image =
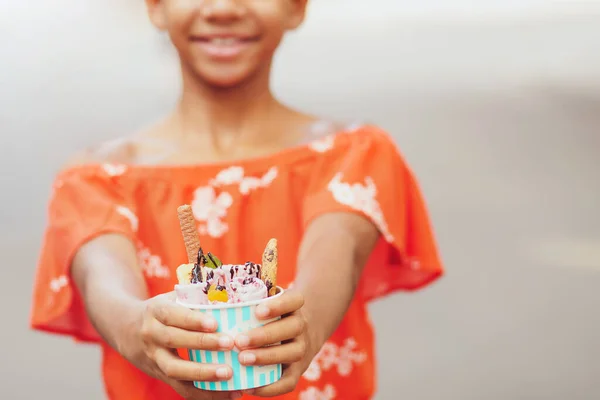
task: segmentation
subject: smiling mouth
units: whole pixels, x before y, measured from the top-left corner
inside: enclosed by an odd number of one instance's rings
[[[212,58],[226,60],[233,60],[239,56],[254,42],[258,41],[258,37],[226,36],[199,36],[190,38],[194,43],[198,45],[202,52]]]
[[[227,38],[216,37],[214,38],[203,38],[199,39],[199,41],[209,43],[215,45],[219,45],[223,46],[234,45],[240,43],[250,42],[252,40],[240,38],[235,38],[231,37]]]
[[[212,44],[210,45],[228,46],[253,42],[257,41],[259,39],[256,37],[216,37],[218,36],[212,37],[205,37],[199,36],[201,37],[192,37],[192,40],[196,42],[205,43]]]

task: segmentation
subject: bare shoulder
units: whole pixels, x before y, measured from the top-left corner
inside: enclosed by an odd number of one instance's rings
[[[154,137],[162,128],[162,124],[160,124],[135,132],[129,135],[113,139],[93,145],[74,154],[63,166],[63,168],[70,168],[90,164],[101,164],[105,163],[124,164],[138,164],[143,156],[147,141]]]
[[[366,124],[356,121],[348,121],[338,120],[322,117],[312,117],[305,125],[304,133],[302,136],[302,144],[323,139],[329,137],[348,132],[356,129]]]
[[[94,147],[87,150],[88,156],[97,162],[129,163],[130,163],[135,159],[136,147],[132,137],[122,137],[98,144]]]
[[[108,163],[130,163],[135,157],[135,146],[131,139],[127,137],[114,139],[94,145],[79,151],[72,155],[63,166],[63,168],[70,168],[89,164]]]

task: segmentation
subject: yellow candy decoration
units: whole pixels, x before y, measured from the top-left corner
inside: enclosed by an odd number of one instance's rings
[[[221,302],[226,303],[228,300],[228,296],[227,292],[223,287],[223,290],[218,290],[216,285],[212,284],[214,285],[211,285],[208,291],[208,300],[212,302],[216,301],[217,302]]]

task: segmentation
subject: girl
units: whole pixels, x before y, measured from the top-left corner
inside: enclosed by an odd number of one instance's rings
[[[108,398],[118,400],[222,399],[255,396],[288,399],[370,399],[375,391],[374,337],[367,312],[366,303],[394,291],[419,289],[443,273],[417,182],[386,133],[373,126],[346,126],[326,122],[286,107],[274,98],[268,86],[273,55],[285,33],[298,27],[304,19],[306,0],[146,0],[150,20],[156,27],[167,32],[180,56],[183,90],[178,106],[165,120],[146,132],[90,150],[79,156],[57,176],[49,209],[49,220],[37,273],[31,322],[34,329],[69,335],[80,341],[100,343],[103,353],[103,375]],[[278,237],[280,253],[280,283],[293,289],[256,311],[259,318],[285,317],[278,322],[234,338],[216,334],[216,322],[175,305],[171,292],[176,279],[174,268],[186,259],[176,214],[177,205],[191,203],[203,246],[231,263],[257,259],[269,237]],[[191,380],[226,381],[233,372],[226,366],[192,363],[178,355],[177,348],[230,349],[235,345],[242,350],[239,358],[245,365],[285,364],[282,380],[249,393],[212,393],[193,388]]]

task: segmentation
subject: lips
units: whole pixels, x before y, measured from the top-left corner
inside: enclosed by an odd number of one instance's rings
[[[197,45],[199,49],[209,57],[217,59],[232,59],[237,57],[242,54],[245,50],[258,40],[258,38],[246,36],[226,35],[218,36],[198,36],[192,37],[192,42]]]
[[[242,42],[246,41],[245,39],[233,37],[215,37],[213,38],[199,39],[199,41],[210,43],[214,45],[228,46],[236,44],[240,42]]]

